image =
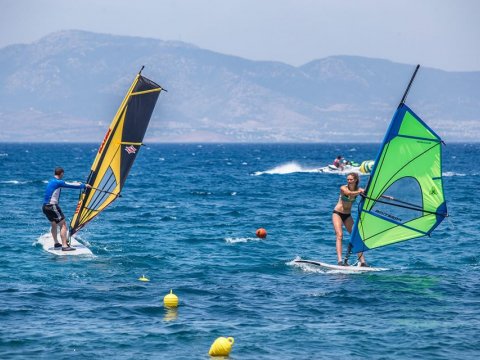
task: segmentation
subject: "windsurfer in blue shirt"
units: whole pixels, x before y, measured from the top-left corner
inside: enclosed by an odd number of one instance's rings
[[[91,188],[90,184],[78,183],[76,184],[72,183],[68,183],[62,180],[64,173],[64,169],[60,167],[56,167],[54,173],[54,177],[48,182],[45,193],[44,201],[42,209],[47,218],[51,223],[51,232],[54,242],[55,249],[59,249],[62,248],[62,251],[73,251],[77,249],[70,247],[67,243],[67,230],[65,221],[65,217],[59,206],[59,201],[61,188],[69,188],[80,189]],[[60,226],[60,235],[62,243],[60,244],[57,239],[57,226]]]
[[[359,187],[359,174],[352,172],[347,175],[347,185],[342,185],[340,188],[340,194],[339,199],[333,211],[332,220],[336,236],[336,248],[338,265],[348,265],[347,260],[343,261],[342,258],[342,246],[343,234],[342,225],[344,225],[348,232],[351,234],[354,222],[351,213],[352,206],[358,196],[364,192],[364,189]],[[361,266],[368,266],[362,253],[358,254]]]

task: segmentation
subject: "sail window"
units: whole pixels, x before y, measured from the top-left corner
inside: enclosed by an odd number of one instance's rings
[[[88,207],[91,210],[96,210],[100,208],[108,197],[114,190],[117,186],[117,182],[113,170],[109,166],[103,177],[99,185],[92,198]]]
[[[404,223],[419,217],[423,215],[423,209],[422,192],[418,181],[412,177],[405,177],[399,179],[392,184],[387,189],[372,207],[371,212],[375,214],[398,223]]]

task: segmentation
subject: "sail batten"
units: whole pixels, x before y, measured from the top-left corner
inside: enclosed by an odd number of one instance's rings
[[[442,170],[441,138],[406,105],[402,102],[397,109],[390,124],[370,175],[370,179],[359,205],[359,210],[350,241],[352,252],[360,252],[428,235],[436,228],[447,215],[447,209],[443,191]]]
[[[132,93],[131,96],[135,96],[149,93],[155,92],[159,92],[163,89],[159,88],[158,89],[154,89],[142,91]]]
[[[397,222],[391,219],[387,216],[383,216],[383,215],[368,211],[365,212],[376,217],[378,217],[392,224],[392,228],[397,226],[401,226],[411,230],[419,233],[423,235],[428,235],[428,233],[415,228],[413,228],[404,223]],[[435,215],[433,214],[426,214],[428,215],[423,215],[418,217],[417,219],[421,217]],[[369,239],[367,238],[366,237],[365,241]],[[377,235],[379,234],[374,234]]]
[[[398,135],[398,137],[412,139],[423,140],[434,141],[436,141],[428,138],[420,137],[419,137],[403,135]],[[440,143],[443,141],[439,140],[438,139],[438,143]]]
[[[163,89],[157,84],[139,73],[135,78],[116,113],[106,133],[91,167],[86,183],[92,186],[86,189],[80,194],[78,203],[70,224],[70,236],[82,228],[119,197],[131,167],[143,143],[143,139],[156,103],[160,93]]]
[[[445,216],[448,214],[444,213],[436,212],[427,210],[424,208],[418,205],[412,204],[397,199],[393,200],[400,203],[401,204],[390,203],[392,202],[383,201],[379,199],[367,198],[381,204],[387,204],[391,206],[403,208],[422,212],[429,214]],[[384,197],[383,195],[380,197]]]

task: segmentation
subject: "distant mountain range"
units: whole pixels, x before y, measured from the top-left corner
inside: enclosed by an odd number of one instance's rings
[[[0,141],[100,142],[126,91],[141,66],[145,65],[144,75],[166,88],[169,92],[161,94],[144,142],[380,142],[414,69],[414,64],[400,64],[385,60],[351,56],[335,56],[312,61],[299,67],[272,61],[255,61],[218,53],[180,42],[100,34],[72,30],[53,33],[32,44],[11,45],[0,49]],[[478,141],[480,133],[480,72],[450,72],[421,67],[406,103],[447,141]]]

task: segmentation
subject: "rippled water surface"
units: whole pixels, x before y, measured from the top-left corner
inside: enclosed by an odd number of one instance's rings
[[[297,257],[335,262],[335,243],[330,214],[337,200],[339,186],[345,183],[345,175],[315,173],[315,169],[329,164],[338,153],[359,162],[374,158],[379,144],[317,145],[155,145],[143,147],[128,179],[121,198],[78,234],[96,256],[92,257],[58,257],[45,252],[36,240],[50,228],[41,211],[44,188],[55,166],[65,167],[65,180],[85,180],[98,145],[0,144],[0,257],[0,358],[91,359],[207,359],[211,343],[219,336],[235,337],[231,359],[412,359],[470,359],[478,356],[480,345],[480,265],[478,223],[480,212],[474,201],[479,184],[480,166],[476,160],[480,145],[448,144],[444,149],[444,184],[450,217],[429,237],[370,251],[365,255],[371,264],[392,269],[386,272],[367,274],[338,274],[290,264]],[[73,216],[78,190],[63,189],[60,206],[68,218]],[[163,308],[163,298],[172,289],[181,301],[177,311]],[[255,238],[255,229],[265,227],[269,233],[265,241]],[[144,274],[151,282],[137,281]],[[369,177],[362,176],[363,186]]]

